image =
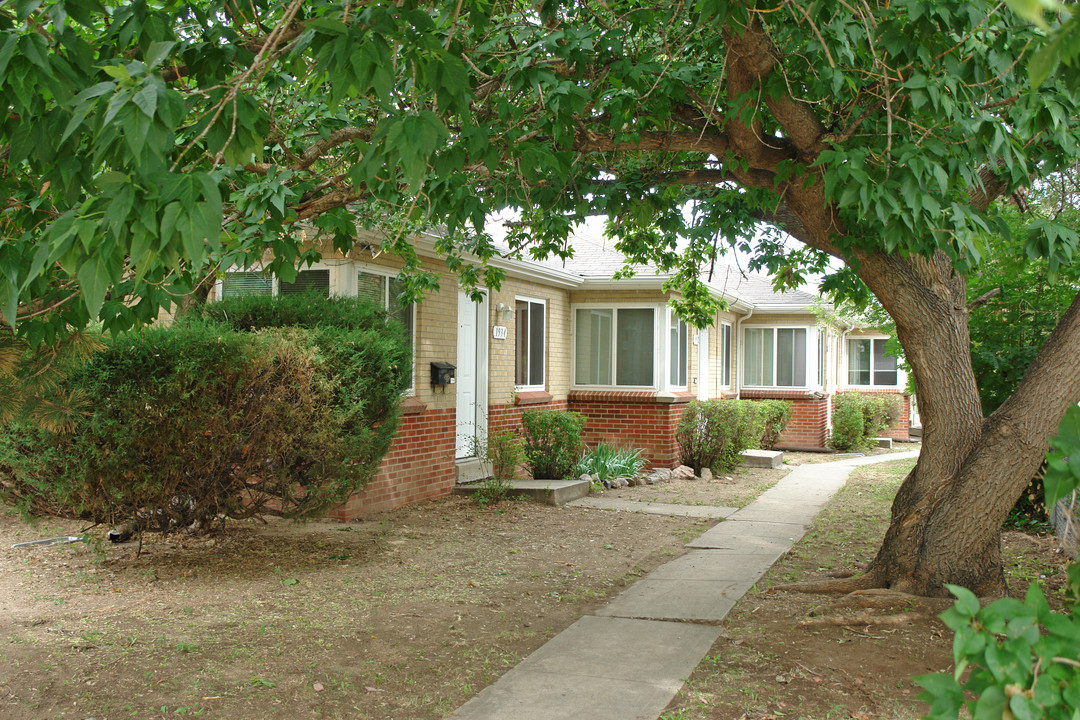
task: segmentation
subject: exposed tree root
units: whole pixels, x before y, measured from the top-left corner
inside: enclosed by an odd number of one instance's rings
[[[850,615],[834,615],[800,621],[799,626],[811,628],[817,627],[852,626],[878,626],[885,625],[892,626],[903,625],[912,622],[934,619],[934,614],[927,612],[910,612],[891,615],[882,615],[872,612],[863,612]]]
[[[878,578],[877,573],[870,573],[854,577],[836,578],[782,584],[774,586],[770,591],[789,591],[813,594],[847,594],[856,591],[887,588],[886,583]]]
[[[951,600],[943,598],[929,598],[899,591],[882,588],[873,588],[852,592],[834,602],[831,608],[838,609],[849,608],[888,609],[908,607],[915,607],[935,613],[943,611],[952,604]]]

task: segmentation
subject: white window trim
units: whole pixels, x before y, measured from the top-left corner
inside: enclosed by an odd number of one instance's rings
[[[544,322],[543,353],[541,367],[541,374],[544,382],[538,385],[514,385],[515,391],[546,391],[546,382],[548,334],[548,307],[546,299],[527,296],[514,296],[515,306],[514,310],[515,316],[515,342],[514,353],[515,375],[514,379],[516,383],[517,366],[516,325],[516,302],[523,302],[539,304],[544,307]],[[530,359],[532,354],[530,345]]]
[[[371,275],[382,277],[385,297],[384,310],[389,311],[390,294],[389,281],[397,278],[399,271],[387,267],[358,262],[354,262],[347,287],[342,288],[343,293],[351,297],[357,297],[359,289],[358,276],[361,272]],[[416,391],[417,344],[416,340],[417,332],[417,303],[413,302],[411,306],[412,317],[411,330],[411,359],[410,384],[402,394],[406,396],[414,396]]]
[[[670,362],[671,352],[670,341],[673,325],[677,326],[682,321],[675,315],[672,307],[667,304],[666,309],[664,337],[663,342],[665,346],[663,350],[664,365],[662,369],[665,388],[672,391],[687,392],[689,385],[690,370],[691,326],[687,323],[687,333],[686,364],[685,371],[687,379],[687,383],[680,385],[671,383],[671,369]]]
[[[719,386],[724,390],[730,391],[732,383],[732,375],[731,368],[734,357],[734,335],[732,323],[721,321],[718,342]],[[724,329],[727,328],[727,346],[726,351],[727,367],[725,368],[725,337]]]
[[[846,390],[871,389],[890,389],[897,390],[906,387],[906,375],[899,367],[902,358],[896,358],[897,364],[896,372],[897,382],[893,385],[883,385],[875,383],[875,372],[873,348],[873,342],[880,340],[888,341],[892,336],[880,334],[874,335],[862,335],[854,336],[848,335],[843,342],[842,352],[843,382],[840,386]],[[851,356],[849,350],[849,342],[855,340],[867,340],[871,342],[870,362],[870,384],[851,384],[850,379],[850,366]]]
[[[740,328],[741,335],[739,339],[739,345],[742,355],[738,364],[738,374],[741,388],[754,389],[781,390],[808,390],[815,387],[811,380],[816,379],[817,371],[816,357],[817,353],[817,339],[814,333],[817,327],[810,325],[789,325],[756,324],[745,325]],[[801,385],[776,385],[775,381],[777,376],[777,353],[776,330],[806,330],[805,357],[804,356],[806,384]],[[769,329],[774,331],[772,376],[774,381],[774,385],[751,385],[745,382],[745,374],[748,364],[745,354],[747,346],[745,339],[747,330],[760,330]]]
[[[667,303],[617,303],[588,303],[572,304],[570,310],[572,339],[570,353],[572,388],[586,390],[619,390],[632,391],[649,390],[658,391],[660,387],[657,381],[664,377],[663,372],[666,366],[663,353],[666,348],[665,336],[661,331],[661,317],[667,309]],[[652,309],[654,318],[653,331],[654,335],[653,360],[653,385],[616,385],[579,384],[576,377],[577,309],[613,310],[612,325],[612,338],[611,355],[612,361],[611,376],[615,379],[617,364],[617,311],[624,309]]]

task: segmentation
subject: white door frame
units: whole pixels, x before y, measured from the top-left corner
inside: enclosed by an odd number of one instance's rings
[[[697,339],[698,349],[697,374],[697,399],[700,401],[705,401],[709,399],[709,381],[711,368],[710,364],[709,349],[709,328],[698,329]]]
[[[457,326],[460,330],[463,320],[472,322],[475,330],[475,345],[470,349],[462,346],[462,338],[458,337],[457,379],[459,384],[466,370],[471,370],[474,376],[474,389],[472,407],[463,407],[459,400],[456,407],[456,458],[460,460],[476,457],[476,443],[485,442],[487,434],[488,377],[488,295],[485,290],[482,302],[473,303],[465,292],[459,289]]]

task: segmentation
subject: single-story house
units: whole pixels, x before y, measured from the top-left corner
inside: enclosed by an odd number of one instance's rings
[[[224,272],[216,288],[217,297],[248,293],[289,293],[313,289],[344,296],[364,295],[383,303],[409,328],[414,357],[413,382],[402,401],[403,417],[394,443],[373,483],[331,514],[345,520],[449,493],[456,482],[477,479],[482,471],[476,451],[478,441],[495,429],[519,427],[523,408],[571,409],[587,416],[586,443],[604,441],[643,449],[652,467],[679,465],[674,429],[686,402],[696,398],[787,399],[794,404],[792,420],[780,439],[780,448],[825,449],[834,394],[850,390],[897,394],[903,398],[904,415],[891,431],[894,438],[907,438],[911,407],[904,372],[885,351],[886,335],[860,329],[840,334],[821,325],[811,309],[817,296],[804,290],[775,293],[769,278],[718,265],[708,284],[727,304],[710,328],[691,328],[673,314],[662,285],[666,277],[647,267],[637,267],[635,277],[613,280],[624,259],[607,240],[575,238],[573,259],[541,261],[502,259],[490,261],[506,273],[501,288],[484,291],[481,303],[472,302],[435,251],[435,236],[419,236],[414,244],[427,269],[443,274],[441,288],[414,305],[398,304],[400,261],[394,256],[371,252],[381,244],[375,237],[359,244],[345,256],[330,251],[288,285],[252,269]],[[444,374],[453,365],[453,380]]]

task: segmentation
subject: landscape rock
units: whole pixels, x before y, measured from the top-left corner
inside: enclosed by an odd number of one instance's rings
[[[701,480],[707,482],[713,480],[713,474],[710,468],[704,467],[706,468],[702,468],[700,475]]]
[[[647,476],[637,476],[628,479],[628,485],[637,487],[638,486],[643,486],[647,484],[646,479]]]
[[[629,479],[622,477],[613,480],[612,482],[615,487],[627,487],[629,484]]]
[[[674,470],[670,472],[672,478],[679,479],[693,479],[695,476],[693,469],[685,465],[681,465]]]

